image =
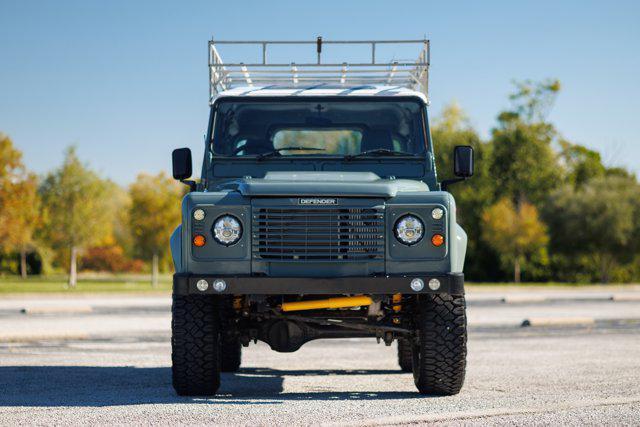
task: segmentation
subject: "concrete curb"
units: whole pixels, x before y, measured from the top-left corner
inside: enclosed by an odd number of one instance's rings
[[[640,302],[640,294],[615,294],[610,297],[611,302],[612,301],[616,301],[627,302],[629,301],[634,302]]]
[[[549,298],[544,296],[525,296],[512,295],[501,298],[500,302],[508,304],[512,304],[514,303],[518,304],[527,303],[538,303],[545,302],[549,301]]]
[[[0,343],[24,343],[42,341],[80,340],[85,340],[89,339],[89,334],[78,332],[70,332],[66,333],[41,333],[19,334],[0,334]]]
[[[85,314],[93,312],[93,307],[86,305],[81,306],[42,306],[26,307],[21,309],[20,312],[24,314],[30,315],[51,314]]]
[[[541,318],[532,317],[523,320],[520,326],[523,327],[543,327],[566,326],[584,326],[595,325],[596,322],[594,318],[590,317],[557,317]]]
[[[504,304],[527,304],[579,302],[589,303],[590,302],[640,302],[640,293],[636,294],[617,294],[590,296],[589,295],[581,296],[552,296],[512,295],[508,295],[501,297],[476,299],[471,297],[466,300],[471,304],[483,305]]]

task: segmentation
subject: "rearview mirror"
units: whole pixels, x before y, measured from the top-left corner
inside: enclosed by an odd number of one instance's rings
[[[454,172],[455,176],[464,178],[468,178],[472,176],[474,172],[474,154],[472,146],[456,146],[454,150]]]
[[[448,186],[465,180],[473,175],[474,171],[474,152],[472,146],[456,146],[454,149],[454,173],[457,178],[443,180],[440,184],[441,191],[447,191]]]
[[[180,148],[174,150],[172,154],[173,177],[177,180],[182,181],[192,176],[192,159],[191,152],[189,148]]]

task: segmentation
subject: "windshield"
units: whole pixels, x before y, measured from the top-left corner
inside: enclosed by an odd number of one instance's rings
[[[217,105],[212,149],[214,156],[244,157],[315,156],[344,156],[348,157],[398,155],[420,155],[425,153],[425,138],[421,103],[417,101],[389,100],[306,100],[244,100],[240,101],[222,100]]]

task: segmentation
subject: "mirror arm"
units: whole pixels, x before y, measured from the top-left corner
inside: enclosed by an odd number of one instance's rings
[[[192,192],[196,191],[197,187],[197,185],[195,181],[191,180],[180,180],[180,182],[188,186],[189,186],[190,192]]]
[[[447,191],[447,188],[451,185],[460,182],[465,181],[469,178],[467,177],[459,177],[457,178],[449,179],[441,181],[440,185],[441,189],[441,191]]]

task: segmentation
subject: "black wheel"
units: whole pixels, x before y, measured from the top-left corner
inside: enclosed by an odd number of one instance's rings
[[[408,339],[404,338],[398,338],[397,342],[398,348],[398,362],[400,367],[403,372],[412,372],[412,362],[413,364],[412,355],[412,344]]]
[[[173,386],[178,395],[185,396],[201,396],[214,395],[220,386],[220,320],[218,310],[218,302],[215,296],[182,296],[174,295],[172,309],[172,364]]]
[[[222,340],[221,357],[221,372],[236,372],[239,370],[241,363],[242,346],[239,340],[234,336],[228,336],[223,334]]]
[[[464,382],[466,363],[466,344],[467,340],[466,319],[466,309],[464,296],[442,295],[421,295],[417,303],[418,312],[416,318],[417,338],[413,344],[413,373],[416,386],[421,394],[442,395],[454,395],[459,393]]]

